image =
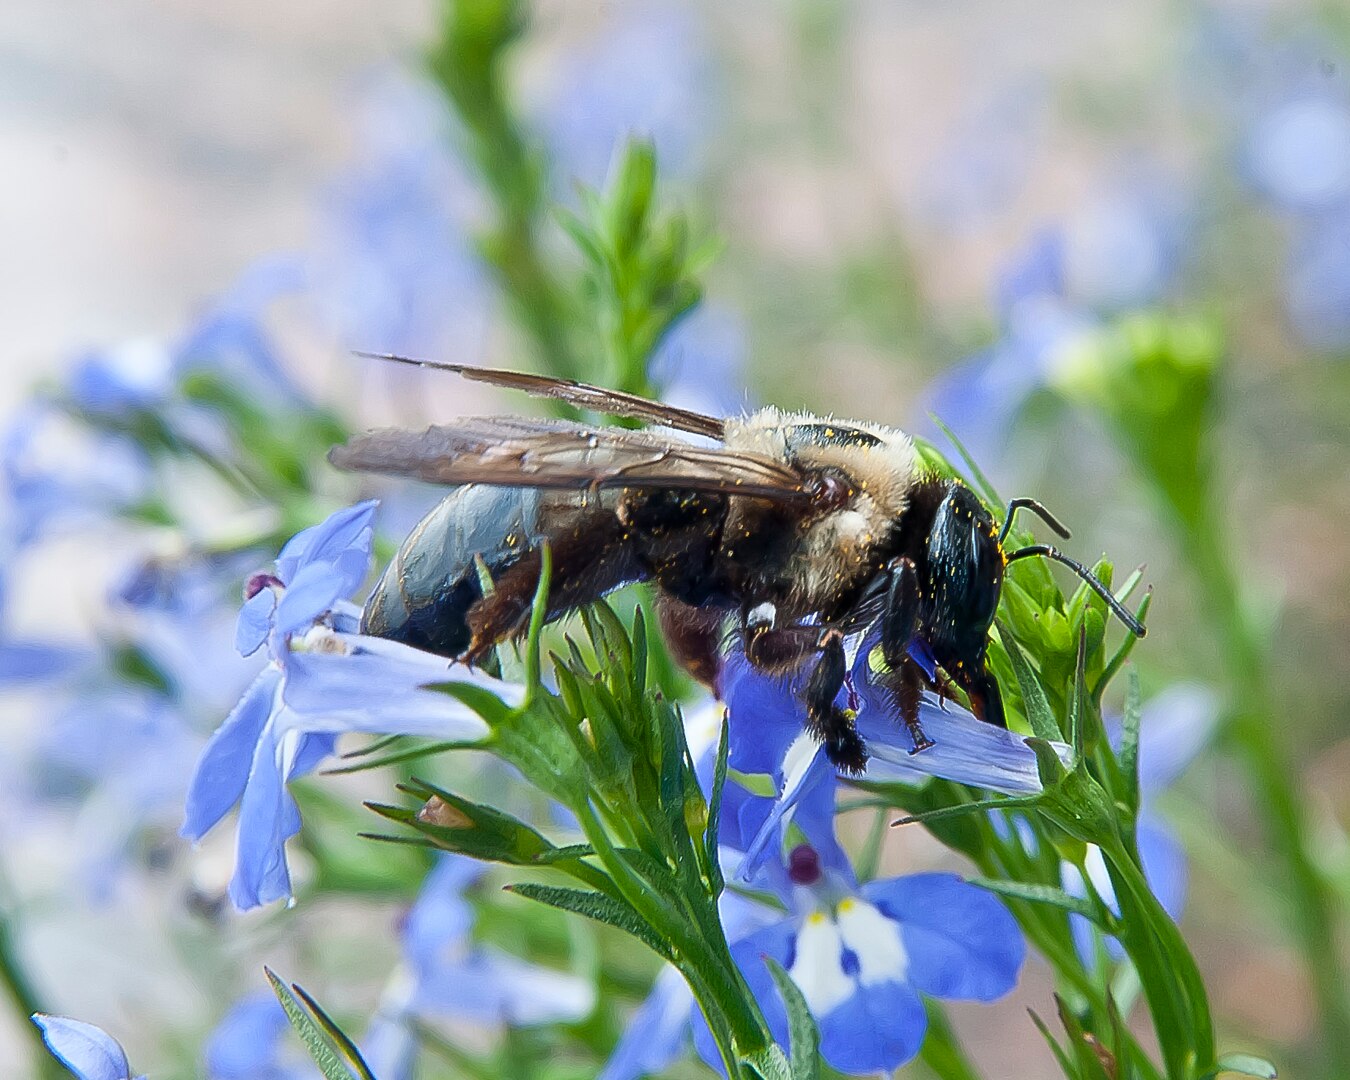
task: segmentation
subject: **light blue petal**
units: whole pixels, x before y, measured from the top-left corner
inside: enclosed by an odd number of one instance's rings
[[[631,1016],[620,1040],[597,1080],[635,1080],[646,1075],[659,1073],[684,1056],[689,1039],[690,1020],[694,1007],[694,999],[682,975],[675,967],[667,966],[658,975],[648,997]]]
[[[1158,815],[1145,809],[1139,817],[1136,837],[1140,858],[1147,883],[1163,907],[1174,920],[1179,919],[1184,908],[1188,882],[1187,858],[1181,844]]]
[[[479,949],[465,960],[436,967],[422,977],[413,1005],[421,1014],[453,1016],[488,1023],[527,1026],[584,1019],[594,1008],[597,990],[589,979],[529,963],[495,950]]]
[[[278,1000],[270,991],[261,991],[243,998],[233,1006],[207,1038],[203,1051],[208,1080],[255,1080],[259,1077],[272,1077],[280,1044],[289,1028],[287,1017]]]
[[[245,910],[291,896],[291,886],[285,852],[285,842],[299,830],[299,811],[284,785],[273,733],[269,725],[258,740],[246,786],[241,800],[237,830],[236,867],[229,886],[229,894],[236,909]]]
[[[462,952],[474,919],[473,908],[463,896],[463,891],[481,877],[485,871],[482,864],[466,856],[442,855],[426,879],[416,902],[409,913],[402,933],[404,953],[413,969],[420,973],[429,972],[449,954]]]
[[[10,642],[0,644],[0,683],[12,683],[42,680],[67,675],[90,661],[94,655],[91,651],[71,646],[45,644],[37,642]]]
[[[300,568],[308,562],[330,562],[349,549],[363,550],[368,557],[373,536],[373,516],[378,501],[370,500],[335,512],[323,522],[297,533],[282,549],[276,561],[277,576],[289,586]]]
[[[270,588],[264,588],[245,602],[240,611],[236,628],[235,643],[236,650],[243,656],[250,656],[265,643],[269,634],[277,604],[276,593]]]
[[[282,693],[291,714],[288,721],[304,731],[349,731],[415,735],[448,740],[476,740],[486,736],[488,728],[478,715],[451,696],[424,687],[435,683],[464,682],[487,689],[512,706],[523,700],[523,688],[399,643],[374,638],[340,636],[340,646],[356,650],[347,654],[332,651],[290,653],[286,660],[287,680]]]
[[[887,1073],[916,1056],[926,1034],[927,1016],[921,998],[910,986],[900,983],[880,983],[862,988],[818,1021],[821,1038],[820,1048],[823,1059],[835,1070],[850,1075]]]
[[[1198,683],[1183,682],[1171,685],[1144,704],[1140,719],[1139,767],[1141,792],[1145,800],[1171,785],[1212,738],[1221,717],[1221,701],[1213,688]]]
[[[287,782],[306,775],[314,770],[328,757],[336,752],[337,735],[328,733],[309,733],[300,735],[295,754],[286,775]]]
[[[768,676],[752,669],[742,653],[737,649],[726,657],[721,679],[723,696],[728,708],[729,739],[728,756],[730,767],[748,774],[773,774],[780,766],[789,747],[801,732],[804,719],[804,710],[788,679]]]
[[[944,710],[925,698],[918,713],[921,726],[934,745],[912,754],[913,740],[895,715],[888,696],[870,685],[861,692],[864,705],[858,719],[858,729],[867,743],[870,757],[864,776],[866,780],[913,782],[931,775],[1011,795],[1034,794],[1042,790],[1035,755],[1021,735],[978,720],[972,714],[949,703]],[[1054,747],[1066,764],[1071,759],[1071,749],[1064,744],[1054,743]]]
[[[309,626],[333,605],[342,593],[342,585],[331,564],[324,562],[308,562],[301,566],[285,589],[277,606],[274,619],[276,631],[281,635],[288,635]]]
[[[789,1030],[785,1008],[763,958],[770,957],[785,968],[789,968],[800,921],[795,918],[786,918],[777,921],[732,944],[732,955],[754,999],[758,1003],[775,1041],[786,1050],[789,1044]],[[695,1048],[703,1062],[721,1075],[725,1075],[720,1056],[701,1010],[696,1008],[691,1012]]]
[[[413,1070],[419,1047],[419,1041],[402,1018],[378,1013],[372,1020],[359,1046],[362,1057],[376,1080],[413,1080],[414,1074]]]
[[[1025,943],[1014,919],[994,895],[965,882],[955,875],[936,873],[909,876],[869,883],[862,888],[862,895],[888,917],[900,923],[902,940],[908,956],[907,980],[923,992],[939,997],[991,1001],[1008,992],[1015,984],[1026,953]]]
[[[131,1070],[124,1051],[113,1038],[96,1026],[78,1020],[38,1013],[31,1018],[41,1030],[45,1041],[52,1054],[82,1080],[131,1080]]]
[[[227,718],[212,736],[203,750],[190,784],[181,836],[194,841],[201,839],[243,795],[258,742],[271,714],[280,673],[276,667],[268,666],[256,679]]]

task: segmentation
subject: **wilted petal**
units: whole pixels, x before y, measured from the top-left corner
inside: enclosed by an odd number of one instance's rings
[[[688,1040],[691,1016],[694,1010],[694,999],[684,978],[677,969],[668,965],[658,975],[649,996],[630,1017],[621,1039],[597,1080],[633,1080],[660,1072],[682,1057]]]
[[[74,1019],[37,1013],[32,1016],[33,1021],[41,1030],[45,1041],[52,1054],[82,1080],[131,1080],[131,1070],[124,1051],[113,1038],[96,1026]]]
[[[276,691],[281,675],[277,667],[269,666],[258,676],[235,708],[212,736],[203,751],[193,776],[187,797],[185,821],[180,834],[195,842],[205,835],[243,795],[262,732],[272,711]]]
[[[940,997],[989,1001],[1001,996],[1014,986],[1026,953],[1025,943],[1014,919],[995,895],[971,885],[952,874],[921,874],[870,883],[862,887],[862,896],[899,925],[908,961],[907,980],[921,991]]]

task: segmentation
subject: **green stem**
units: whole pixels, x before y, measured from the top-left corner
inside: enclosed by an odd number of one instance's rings
[[[925,999],[925,1005],[928,1016],[928,1030],[920,1051],[920,1060],[941,1080],[981,1080],[981,1074],[977,1068],[968,1058],[941,1005],[932,999]]]
[[[1234,749],[1248,771],[1270,826],[1269,842],[1285,867],[1281,890],[1291,906],[1291,928],[1316,998],[1326,1054],[1338,1053],[1350,1044],[1350,1007],[1336,950],[1328,945],[1336,940],[1335,897],[1312,855],[1310,831],[1296,787],[1295,769],[1280,725],[1276,723],[1278,711],[1270,689],[1265,652],[1245,616],[1240,589],[1219,535],[1213,511],[1179,521],[1183,542],[1200,582],[1215,625],[1221,627],[1234,708],[1227,721]]]

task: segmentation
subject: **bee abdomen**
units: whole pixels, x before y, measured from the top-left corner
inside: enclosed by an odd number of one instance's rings
[[[362,620],[362,631],[449,657],[461,657],[469,648],[473,636],[468,613],[484,596],[478,560],[494,582],[529,552],[537,541],[542,493],[536,489],[468,485],[455,490],[435,507],[409,535],[366,602]]]

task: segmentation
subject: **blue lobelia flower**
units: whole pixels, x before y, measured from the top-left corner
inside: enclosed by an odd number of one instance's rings
[[[817,766],[802,773],[795,800],[765,798],[729,779],[724,791],[719,839],[725,861],[741,868],[743,884],[776,897],[790,914],[729,890],[720,899],[722,922],[736,959],[780,1042],[786,1045],[787,1019],[762,957],[774,956],[796,980],[821,1026],[824,1059],[839,1072],[862,1073],[893,1069],[917,1052],[927,1026],[920,994],[988,1001],[1014,986],[1026,949],[1014,920],[995,897],[948,874],[915,875],[859,885],[834,831],[836,781],[832,769]],[[667,1066],[683,1053],[691,1019],[698,1049],[709,1064],[718,1068],[717,1055],[688,990],[675,969],[666,969],[635,1013],[600,1080],[629,1080]],[[729,756],[751,765],[772,765],[774,750],[761,754],[760,735],[780,744],[784,736],[765,732],[763,724],[781,723],[789,731],[800,731],[800,706],[783,684],[749,672],[742,657],[725,675],[731,719]],[[760,725],[737,731],[736,706],[751,703]]]
[[[133,1075],[124,1050],[112,1037],[96,1026],[74,1019],[37,1013],[31,1019],[41,1029],[43,1038],[52,1054],[80,1080],[133,1080]],[[146,1080],[141,1076],[135,1080]]]
[[[1159,794],[1172,784],[1210,740],[1220,718],[1218,697],[1209,688],[1193,683],[1177,683],[1154,697],[1144,706],[1140,720],[1139,772],[1140,796],[1136,840],[1145,880],[1171,918],[1178,919],[1184,907],[1187,888],[1187,863],[1180,843],[1154,804]],[[1063,887],[1073,895],[1086,896],[1089,885],[1112,910],[1119,911],[1103,855],[1097,845],[1089,845],[1084,864],[1087,881],[1078,867],[1067,862],[1060,865]],[[1080,916],[1071,916],[1074,936],[1080,953],[1086,960],[1094,955],[1092,926]],[[1107,952],[1118,957],[1122,952],[1114,939],[1107,939]]]
[[[279,1001],[270,991],[259,991],[243,998],[234,1005],[208,1036],[203,1047],[203,1057],[207,1080],[309,1080],[314,1074],[314,1067],[303,1055],[299,1042],[290,1038],[291,1025]]]
[[[988,1002],[1003,996],[1014,987],[1027,950],[1014,920],[997,898],[949,873],[926,873],[857,884],[847,861],[829,863],[805,843],[790,851],[787,866],[792,885],[792,915],[733,944],[731,951],[781,1045],[787,1046],[787,1016],[764,959],[771,958],[783,966],[801,991],[820,1028],[822,1058],[833,1068],[848,1075],[890,1071],[914,1056],[922,1045],[928,1022],[921,995]],[[709,1059],[710,1036],[695,1030],[705,1059]]]
[[[473,682],[513,704],[523,699],[522,689],[402,644],[355,633],[359,611],[342,597],[354,589],[369,570],[374,502],[340,511],[291,539],[278,556],[274,572],[251,577],[237,632],[239,650],[248,655],[266,644],[270,661],[208,743],[200,758],[188,794],[183,835],[197,841],[238,803],[237,858],[229,894],[237,907],[245,909],[292,895],[284,842],[300,830],[299,810],[286,788],[288,782],[313,770],[332,750],[342,732],[401,734],[469,742],[485,737],[487,728],[479,716],[449,696],[426,687],[450,681]]]
[[[789,826],[794,826],[824,853],[835,847],[832,822],[838,777],[817,741],[803,730],[803,708],[798,692],[800,679],[772,678],[753,670],[740,652],[730,654],[722,674],[722,687],[730,717],[729,766],[740,774],[769,776],[777,798],[744,804],[723,818],[741,830],[737,845],[747,856],[738,876],[751,882],[774,845],[781,851],[790,843]],[[844,692],[846,704],[857,712],[857,728],[866,741],[870,755],[865,780],[913,782],[936,776],[1012,795],[1033,794],[1042,789],[1035,756],[1021,735],[983,722],[953,704],[942,706],[926,696],[920,705],[920,722],[934,745],[915,754],[909,733],[896,715],[889,696],[871,683],[871,642],[866,640],[858,651]],[[1069,749],[1061,745],[1057,749],[1067,761]]]
[[[534,964],[472,939],[473,909],[463,893],[485,874],[483,865],[465,856],[442,855],[426,880],[402,927],[403,965],[387,988],[363,1044],[363,1056],[380,1080],[399,1080],[411,1076],[416,1044],[412,1029],[416,1022],[457,1018],[479,1024],[526,1026],[583,1020],[595,1007],[596,989],[589,979]]]

